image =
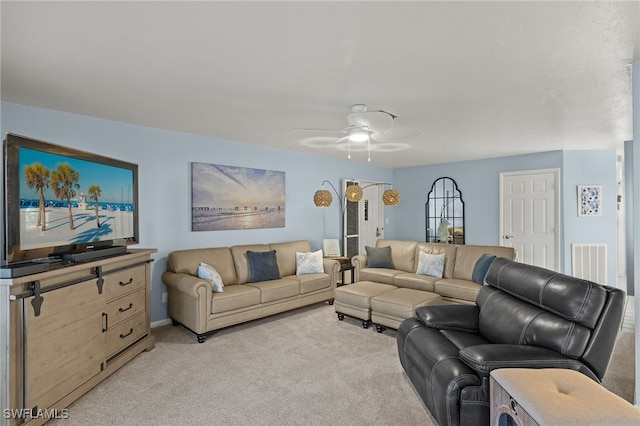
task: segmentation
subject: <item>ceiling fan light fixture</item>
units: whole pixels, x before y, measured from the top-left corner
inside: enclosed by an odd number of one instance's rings
[[[350,130],[349,135],[349,141],[355,143],[361,143],[369,141],[369,133],[365,129],[359,128],[354,128]]]

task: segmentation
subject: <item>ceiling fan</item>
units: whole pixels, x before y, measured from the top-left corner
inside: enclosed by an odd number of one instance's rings
[[[334,143],[338,144],[346,142],[348,145],[348,158],[351,159],[351,144],[367,144],[368,158],[370,162],[371,142],[390,142],[401,139],[405,139],[415,137],[420,135],[421,131],[417,129],[404,126],[394,126],[394,121],[398,116],[383,110],[368,111],[368,105],[360,104],[355,104],[351,106],[351,111],[347,116],[347,126],[343,129],[336,130],[324,129],[309,129],[299,128],[294,130],[321,132],[340,133],[345,135],[335,140]]]

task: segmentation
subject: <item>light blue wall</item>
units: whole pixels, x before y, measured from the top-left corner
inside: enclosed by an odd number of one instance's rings
[[[564,195],[562,199],[564,214],[563,230],[564,242],[564,271],[570,274],[572,270],[571,255],[571,243],[605,243],[607,247],[607,284],[616,286],[617,272],[617,178],[616,160],[617,153],[613,150],[592,150],[588,151],[563,151],[562,186]],[[603,185],[603,209],[602,216],[578,217],[578,196],[577,185]]]
[[[7,103],[2,103],[2,135],[10,132],[139,164],[139,193],[140,247],[157,248],[153,263],[151,320],[157,321],[168,317],[167,305],[161,303],[161,294],[167,289],[161,279],[162,272],[166,269],[166,257],[170,251],[188,248],[226,246],[237,244],[277,242],[298,239],[310,239],[313,249],[321,249],[322,238],[338,238],[340,217],[337,200],[328,208],[317,208],[313,203],[313,195],[324,179],[330,180],[339,189],[343,178],[353,178],[385,182],[391,182],[392,170],[346,160],[336,160],[182,133]],[[286,224],[284,228],[226,231],[192,232],[190,228],[190,162],[199,162],[284,171],[286,182]],[[387,207],[385,214],[392,218],[393,210]],[[391,219],[386,231],[392,234],[393,228]]]
[[[607,242],[609,249],[609,275],[615,283],[615,216],[609,213],[615,212],[615,151],[561,151],[391,170],[366,164],[325,158],[188,134],[6,103],[1,103],[2,135],[10,132],[137,163],[140,174],[140,247],[153,247],[159,251],[154,257],[152,284],[152,322],[167,318],[167,306],[161,303],[161,294],[166,290],[160,276],[166,267],[166,257],[170,251],[188,248],[224,246],[249,243],[264,243],[300,239],[309,239],[314,249],[321,248],[322,238],[339,238],[340,211],[337,202],[323,210],[315,207],[311,198],[324,179],[328,179],[339,189],[343,178],[354,178],[392,183],[402,196],[399,206],[385,208],[385,216],[390,220],[385,226],[385,238],[420,240],[425,238],[425,205],[428,192],[434,180],[445,175],[457,181],[465,202],[466,240],[469,244],[499,245],[499,172],[556,168],[561,169],[562,201],[561,225],[562,263],[565,272],[570,273],[570,243],[575,242]],[[286,172],[286,226],[282,228],[233,231],[190,232],[190,163],[194,161],[282,171]],[[605,214],[602,218],[577,218],[577,203],[576,184],[604,184]]]
[[[556,151],[546,153],[517,156],[416,167],[395,169],[393,175],[394,186],[402,195],[403,209],[396,211],[395,218],[395,236],[400,239],[425,240],[425,206],[428,194],[434,181],[440,177],[450,177],[456,181],[465,205],[465,240],[467,244],[501,245],[499,233],[499,177],[501,172],[555,168],[562,168],[562,152]]]
[[[616,150],[586,151],[561,151],[416,167],[395,169],[393,173],[393,185],[402,195],[402,209],[396,210],[394,218],[394,237],[400,239],[425,240],[425,203],[432,184],[439,177],[451,177],[457,182],[465,205],[465,236],[467,244],[478,244],[501,245],[499,215],[499,177],[501,172],[547,169],[560,169],[561,197],[560,228],[561,242],[561,270],[571,275],[571,243],[606,243],[608,248],[608,284],[616,285],[617,218],[616,213]],[[595,218],[577,217],[577,187],[581,184],[603,184],[604,204],[604,216]]]

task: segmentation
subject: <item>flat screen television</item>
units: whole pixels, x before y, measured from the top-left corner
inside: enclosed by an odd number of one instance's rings
[[[4,211],[5,241],[3,257],[3,265],[36,260],[55,260],[71,253],[76,254],[116,248],[138,243],[138,165],[127,162],[13,134],[7,134],[4,143]]]

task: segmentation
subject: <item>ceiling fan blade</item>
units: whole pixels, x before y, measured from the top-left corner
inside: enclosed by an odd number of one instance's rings
[[[347,132],[347,130],[343,129],[330,129],[310,128],[293,128],[292,130],[296,131],[313,132],[334,133],[338,133],[343,134]]]
[[[371,134],[371,139],[378,142],[393,142],[398,140],[409,139],[417,137],[421,135],[422,131],[416,128],[399,124],[395,124],[389,131],[383,132],[375,132]]]
[[[348,134],[347,136],[342,137],[335,140],[334,143],[335,144],[341,143],[347,141],[349,138]]]
[[[349,125],[362,128],[366,128],[373,132],[385,132],[392,128],[393,122],[393,116],[383,111],[373,111],[369,112],[356,112],[350,113],[347,117],[347,121]]]

